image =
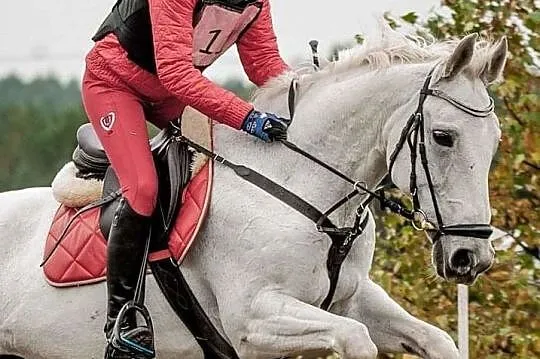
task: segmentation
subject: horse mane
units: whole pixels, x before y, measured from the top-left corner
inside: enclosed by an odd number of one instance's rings
[[[369,71],[375,71],[395,65],[425,63],[437,61],[444,62],[453,52],[460,40],[458,39],[439,41],[432,38],[427,38],[416,35],[403,34],[391,28],[383,19],[380,23],[379,30],[375,37],[366,39],[365,43],[339,52],[338,60],[330,62],[320,70],[316,71],[311,64],[307,65],[302,65],[270,80],[264,85],[256,90],[253,95],[253,100],[264,98],[271,98],[285,92],[288,88],[292,80],[296,79],[302,84],[310,84],[325,78],[355,69],[364,67]],[[476,43],[475,54],[469,66],[472,76],[479,76],[491,58],[495,46],[494,42],[479,38]],[[435,80],[439,74],[435,73]]]

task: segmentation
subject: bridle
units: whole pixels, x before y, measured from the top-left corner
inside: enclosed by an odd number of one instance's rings
[[[364,209],[372,200],[377,199],[382,208],[387,208],[391,211],[411,221],[412,226],[417,230],[423,230],[433,234],[432,238],[433,244],[443,235],[449,235],[487,239],[491,236],[492,228],[489,224],[464,224],[444,225],[428,163],[425,144],[425,137],[424,104],[428,96],[437,97],[449,103],[460,110],[475,117],[484,118],[490,115],[494,109],[494,100],[489,96],[489,105],[481,109],[473,108],[456,99],[440,90],[429,88],[436,65],[428,74],[420,91],[419,102],[417,108],[408,120],[390,157],[389,169],[387,174],[374,189],[368,189],[362,182],[354,181],[339,171],[287,141],[281,141],[285,146],[318,164],[353,185],[354,190],[325,213],[321,220],[326,220],[331,213],[335,211],[358,194],[369,194],[368,198],[362,203],[355,213],[358,219],[360,208]],[[405,145],[406,141],[410,150],[411,171],[409,187],[413,202],[413,209],[409,211],[401,201],[390,199],[385,196],[383,184],[392,182],[391,177],[395,162]],[[419,154],[424,173],[425,173],[436,217],[436,224],[429,220],[426,214],[421,208],[418,194],[417,173],[417,159]],[[290,118],[294,117],[295,94],[298,89],[294,79],[290,86],[288,95]]]
[[[427,159],[425,143],[425,123],[423,111],[424,103],[428,96],[438,97],[464,112],[475,117],[485,118],[491,114],[494,108],[494,100],[489,96],[489,105],[482,109],[472,108],[447,94],[439,90],[429,88],[435,67],[429,72],[420,92],[419,102],[416,110],[410,117],[402,131],[399,140],[390,157],[390,163],[387,177],[391,177],[393,168],[397,157],[407,141],[410,151],[411,168],[409,188],[413,201],[413,213],[412,224],[416,229],[434,232],[432,239],[434,243],[443,235],[448,235],[486,239],[490,237],[493,228],[488,224],[464,224],[444,225]],[[426,177],[436,217],[436,225],[429,221],[425,213],[421,208],[418,193],[416,166],[418,154]]]

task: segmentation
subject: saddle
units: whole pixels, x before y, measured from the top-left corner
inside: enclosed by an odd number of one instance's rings
[[[186,144],[174,140],[175,137],[180,135],[180,122],[171,124],[149,141],[158,175],[159,187],[157,206],[152,217],[152,233],[150,253],[168,250],[168,237],[171,226],[178,213],[182,192],[190,180],[191,174],[190,164],[192,160],[193,151],[189,151]],[[101,207],[99,225],[104,238],[108,238],[112,222],[120,197],[116,195],[121,190],[118,180],[94,131],[90,123],[81,126],[77,132],[77,140],[78,144],[73,155],[73,161],[78,170],[79,176],[86,178],[103,178],[103,187],[102,198],[105,202]]]
[[[151,253],[168,249],[168,236],[171,225],[178,212],[182,191],[186,186],[191,176],[190,164],[193,152],[188,151],[187,145],[173,139],[180,134],[180,123],[171,124],[150,140],[150,144],[158,175],[159,185],[157,208],[152,217],[152,224]],[[114,214],[121,198],[117,194],[120,190],[119,182],[93,129],[90,123],[80,126],[77,132],[77,140],[78,144],[73,155],[73,161],[78,171],[78,175],[83,178],[103,179],[103,187],[102,198],[104,202],[100,209],[100,216],[99,225],[104,238],[108,238]]]
[[[106,244],[113,218],[120,196],[119,183],[104,151],[91,125],[86,123],[77,130],[77,145],[72,157],[73,161],[67,164],[57,175],[52,185],[55,198],[62,204],[55,215],[45,246],[44,272],[49,284],[59,287],[94,283],[105,279],[106,260],[105,255]],[[150,141],[152,151],[159,179],[159,190],[157,208],[152,218],[151,259],[173,257],[177,262],[182,260],[201,226],[208,206],[211,183],[212,164],[189,148],[186,144],[175,140],[181,131],[180,122],[171,124]],[[208,138],[210,129],[208,118],[202,124],[200,120],[191,120],[195,126],[206,127]],[[193,166],[195,157],[198,166]]]
[[[211,185],[212,161],[200,161],[200,156],[184,142],[177,141],[183,129],[179,120],[175,121],[149,141],[158,175],[159,189],[156,210],[152,218],[152,233],[150,244],[149,266],[154,277],[170,305],[198,341],[207,358],[237,358],[236,353],[215,329],[190,289],[179,268],[178,264],[183,258],[198,230],[206,213]],[[53,221],[45,247],[44,262],[44,274],[50,284],[59,287],[96,283],[105,279],[106,261],[106,242],[120,197],[120,185],[103,148],[90,124],[85,124],[77,130],[77,146],[73,153],[71,166],[77,179],[85,182],[98,181],[102,186],[101,196],[82,208],[74,208],[62,203]],[[56,179],[53,183],[53,193],[58,185],[60,181]],[[56,189],[55,198],[61,197]],[[206,125],[212,123],[205,117]]]

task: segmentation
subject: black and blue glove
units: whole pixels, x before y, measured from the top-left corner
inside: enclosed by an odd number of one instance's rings
[[[287,140],[287,130],[290,120],[282,118],[270,113],[260,112],[253,109],[248,115],[244,121],[241,128],[244,131],[261,139],[266,142],[270,142],[282,140]]]

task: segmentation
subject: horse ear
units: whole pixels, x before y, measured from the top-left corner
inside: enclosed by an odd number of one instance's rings
[[[494,50],[492,54],[490,59],[482,71],[480,77],[486,86],[491,84],[497,80],[501,75],[503,71],[506,61],[508,50],[508,44],[506,36],[503,36],[499,41]]]
[[[470,62],[473,56],[475,44],[478,35],[475,33],[469,35],[462,39],[455,49],[453,53],[448,60],[445,67],[442,77],[451,79],[461,72]]]

